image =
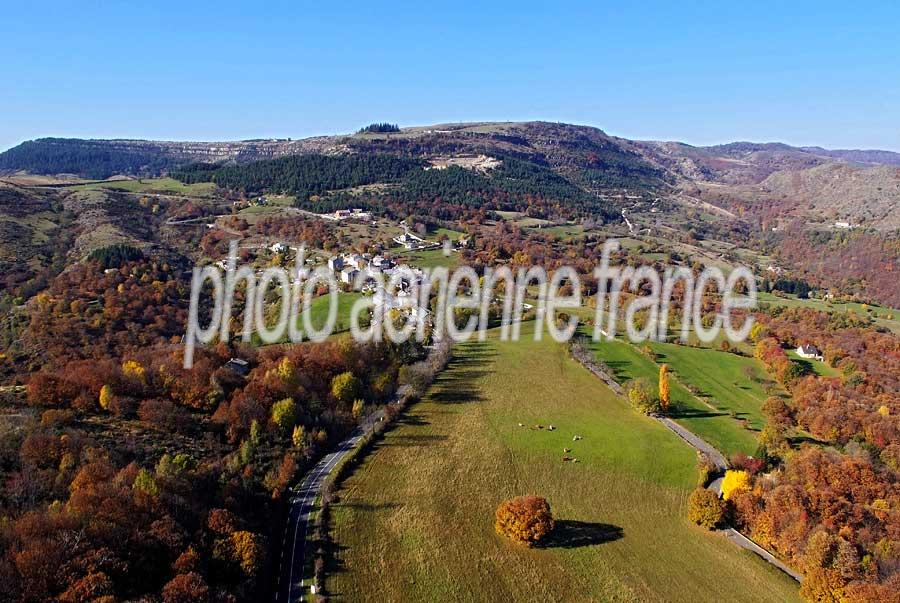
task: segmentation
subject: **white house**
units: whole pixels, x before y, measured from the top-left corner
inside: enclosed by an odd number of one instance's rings
[[[343,283],[353,284],[357,275],[359,272],[358,270],[352,267],[347,267],[342,270],[340,274],[340,278]]]
[[[342,258],[338,256],[334,256],[328,259],[328,265],[329,269],[335,272],[338,272],[342,270],[344,266],[344,263]]]
[[[811,359],[822,361],[823,357],[822,353],[815,345],[806,343],[808,344],[801,344],[796,350],[797,355],[802,358]]]
[[[268,248],[274,253],[286,253],[289,249],[289,247],[286,243],[277,242],[273,244]]]

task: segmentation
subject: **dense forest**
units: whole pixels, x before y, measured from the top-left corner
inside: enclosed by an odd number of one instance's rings
[[[0,515],[0,600],[9,601],[161,600],[166,602],[255,601],[274,584],[271,551],[279,540],[286,488],[325,451],[355,426],[366,410],[389,400],[402,380],[402,368],[422,358],[421,346],[357,345],[349,341],[312,345],[256,347],[219,345],[201,350],[191,371],[183,369],[179,338],[185,321],[186,283],[176,278],[180,269],[147,259],[125,261],[129,253],[110,252],[58,276],[28,307],[29,325],[23,335],[25,344],[14,366],[27,385],[24,406],[13,389],[0,391],[0,406],[17,405],[18,428],[4,431],[0,440]],[[242,375],[227,366],[233,356],[248,361],[248,374]],[[104,258],[122,262],[117,270],[103,270]]]
[[[768,422],[759,437],[761,465],[747,464],[752,480],[730,500],[735,521],[759,543],[775,551],[805,572],[801,593],[809,601],[890,601],[900,592],[900,412],[900,338],[892,334],[875,332],[865,321],[851,314],[829,314],[808,309],[774,308],[758,316],[756,355],[792,396],[787,401],[773,396],[762,406]],[[834,377],[815,375],[790,360],[784,349],[814,342],[837,373]],[[791,436],[792,429],[808,437]]]
[[[158,152],[116,149],[104,144],[88,140],[74,141],[67,139],[46,138],[25,142],[0,154],[0,170],[23,170],[38,174],[74,174],[93,179],[104,179],[117,174],[156,174],[174,167],[178,162]]]
[[[608,203],[578,187],[547,167],[511,157],[502,157],[499,167],[483,172],[452,166],[446,169],[424,169],[427,165],[419,160],[383,154],[336,156],[302,155],[232,166],[196,164],[172,172],[172,176],[187,183],[214,182],[220,186],[248,193],[283,192],[296,195],[301,206],[316,211],[327,211],[350,204],[376,207],[388,204],[401,204],[406,212],[421,212],[442,219],[455,219],[480,208],[527,211],[536,215],[592,216],[596,218],[611,218],[614,214]],[[398,185],[383,192],[345,193],[327,193],[374,183]]]
[[[250,193],[269,192],[290,193],[305,201],[313,195],[320,195],[328,191],[349,188],[368,184],[398,182],[425,164],[420,161],[379,154],[330,156],[315,154],[291,156],[241,165],[219,166],[207,164],[193,164],[172,172],[171,176],[186,183],[213,182],[222,187]]]

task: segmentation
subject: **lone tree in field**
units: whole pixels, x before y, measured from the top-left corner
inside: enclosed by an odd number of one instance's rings
[[[670,401],[670,392],[668,374],[668,364],[661,364],[659,372],[659,380],[658,384],[660,405],[663,412],[668,412]]]
[[[725,504],[716,493],[701,487],[694,490],[689,498],[688,505],[688,519],[693,522],[708,529],[712,529],[721,523],[724,519],[726,509]]]
[[[495,529],[498,533],[527,546],[532,546],[539,542],[553,530],[555,524],[549,504],[545,498],[530,495],[516,497],[502,502],[496,510],[495,519]]]

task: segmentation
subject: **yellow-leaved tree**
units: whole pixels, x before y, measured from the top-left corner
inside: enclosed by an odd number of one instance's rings
[[[109,410],[110,406],[114,399],[114,394],[112,388],[108,385],[104,384],[101,388],[99,396],[99,403],[100,407],[104,410]]]
[[[660,404],[663,412],[668,412],[670,400],[670,391],[668,373],[668,364],[661,364],[659,371],[659,381],[658,385]]]
[[[748,472],[743,470],[727,470],[722,483],[722,496],[724,500],[729,500],[738,492],[750,490],[750,476]]]

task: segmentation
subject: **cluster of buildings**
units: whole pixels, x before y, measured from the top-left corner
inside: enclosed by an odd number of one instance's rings
[[[331,213],[325,214],[320,214],[321,218],[334,221],[349,220],[372,221],[372,213],[359,208],[352,208],[350,209],[339,209]]]
[[[419,307],[415,288],[428,283],[428,276],[421,268],[404,266],[396,288],[389,291],[378,286],[379,282],[388,283],[398,268],[395,260],[378,255],[349,253],[329,258],[327,267],[337,273],[339,281],[353,286],[362,277],[362,290],[373,292],[373,305],[376,312],[384,312],[394,309],[401,310],[415,319],[424,320],[428,311]]]
[[[362,273],[374,279],[380,275],[386,279],[390,277],[397,263],[392,259],[379,255],[349,253],[329,258],[328,263],[328,268],[335,272],[341,282],[351,284],[355,282],[359,274]],[[417,268],[411,268],[412,273],[422,279],[426,278],[424,272]]]

